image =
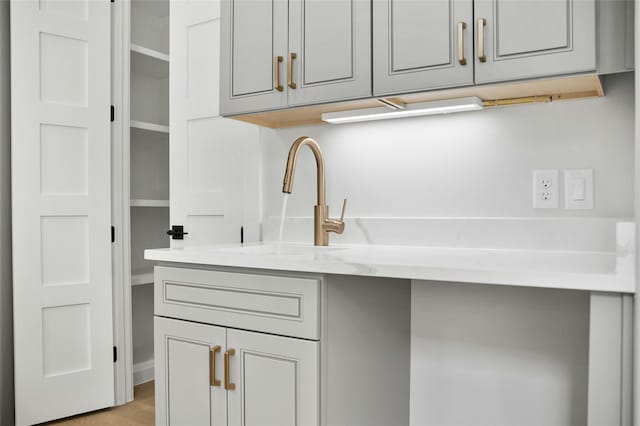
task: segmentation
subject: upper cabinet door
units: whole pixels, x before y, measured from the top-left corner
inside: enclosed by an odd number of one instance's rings
[[[228,410],[228,426],[256,425],[267,426],[316,426],[320,425],[319,414],[319,342],[230,329],[227,329],[227,356],[230,360],[227,381],[236,385],[227,392]]]
[[[86,0],[50,1],[19,0],[11,2],[11,68],[13,256],[13,297],[16,425],[34,424],[114,405],[114,393],[111,248],[109,232],[111,225],[111,150],[109,111],[111,86],[110,61],[110,3]]]
[[[595,0],[475,0],[476,47],[475,62],[476,83],[485,83],[592,71],[596,70],[596,33]]]
[[[221,30],[220,108],[223,115],[283,108],[287,106],[287,94],[285,89],[287,42],[287,0],[224,0],[221,4],[222,9]]]
[[[472,0],[373,0],[373,50],[374,95],[379,96],[400,93],[473,84],[473,7]]]
[[[371,2],[362,0],[289,0],[289,56],[285,59],[292,72],[288,79],[288,103],[292,106],[359,98],[370,97],[372,92],[371,81]]]

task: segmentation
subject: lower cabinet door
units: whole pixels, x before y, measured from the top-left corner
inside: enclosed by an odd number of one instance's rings
[[[229,360],[228,383],[228,426],[315,426],[319,424],[319,342],[227,329],[227,354]]]
[[[226,392],[222,384],[224,383],[223,356],[226,350],[226,328],[158,317],[155,317],[154,323],[155,359],[155,382],[156,426],[198,426],[203,425],[226,426],[227,420]]]

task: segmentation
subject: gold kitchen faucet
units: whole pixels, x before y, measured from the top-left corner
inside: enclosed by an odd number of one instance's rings
[[[319,246],[327,246],[329,241],[329,232],[333,232],[338,234],[342,234],[345,226],[344,221],[344,214],[347,200],[344,199],[341,216],[339,220],[328,218],[328,207],[326,204],[326,193],[324,169],[324,159],[320,148],[316,141],[309,137],[304,136],[297,139],[292,145],[289,152],[287,162],[283,183],[283,193],[291,194],[297,157],[299,150],[304,146],[308,146],[313,153],[316,161],[317,171],[317,204],[314,208],[314,245]]]

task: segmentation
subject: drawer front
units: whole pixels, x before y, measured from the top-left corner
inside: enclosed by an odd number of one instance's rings
[[[319,340],[320,292],[322,278],[318,276],[309,277],[268,275],[247,273],[164,267],[157,266],[155,270],[154,299],[154,309],[156,315],[211,324],[310,339]]]

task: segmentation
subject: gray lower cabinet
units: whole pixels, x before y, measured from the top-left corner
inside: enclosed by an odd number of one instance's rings
[[[429,1],[409,0],[373,0],[373,73],[374,77],[373,94],[378,96],[450,87],[472,85],[474,81],[473,64],[473,0],[433,0]]]
[[[287,104],[287,93],[283,85],[286,71],[288,8],[287,0],[264,1],[260,0],[226,0],[221,2],[220,87],[220,110],[222,115],[228,115],[265,110],[286,108]]]
[[[474,0],[475,24],[475,79],[477,84],[592,71],[596,71],[596,0]]]
[[[327,1],[309,0],[289,0],[289,47],[292,72],[288,95],[288,102],[290,106],[306,105],[316,103],[371,97],[371,2],[359,0],[331,0]]]
[[[319,424],[318,408],[318,342],[245,331],[166,318],[155,317],[156,382],[156,425],[178,426],[193,425],[229,426],[254,425],[294,426],[300,424],[312,426]]]
[[[227,426],[253,425],[268,426],[409,426],[410,342],[410,283],[406,280],[260,271],[238,268],[216,268],[194,265],[190,267],[156,266],[154,274],[154,325],[156,426],[222,425]]]

